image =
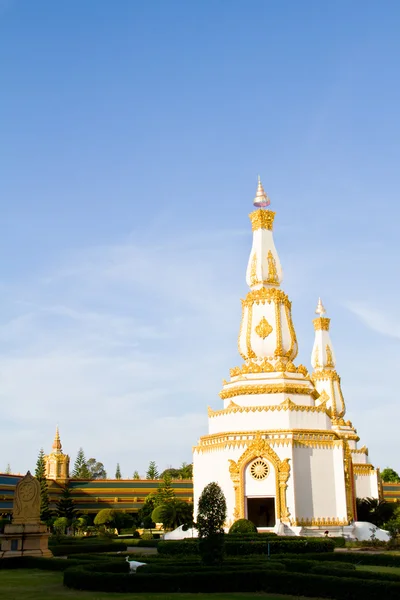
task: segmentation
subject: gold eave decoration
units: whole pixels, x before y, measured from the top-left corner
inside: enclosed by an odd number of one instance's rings
[[[282,393],[306,395],[309,395],[315,399],[319,397],[319,394],[315,388],[311,388],[307,386],[297,386],[285,384],[265,384],[261,385],[253,385],[231,386],[233,387],[223,389],[219,394],[222,400],[242,395],[271,394]]]
[[[275,288],[262,288],[258,290],[253,290],[248,293],[245,299],[242,299],[242,306],[252,306],[254,303],[259,304],[265,304],[265,302],[271,303],[271,301],[282,304],[286,306],[291,310],[291,303],[288,297],[281,289]]]
[[[265,317],[262,317],[262,318],[259,323],[255,328],[255,331],[260,338],[264,339],[268,337],[273,330],[272,326],[269,323]]]
[[[326,317],[320,317],[313,320],[314,328],[315,331],[320,330],[330,331],[329,330],[330,319]]]
[[[318,381],[325,380],[329,380],[336,381],[340,382],[340,378],[336,371],[334,370],[322,369],[312,373],[311,378],[313,382]]]
[[[272,231],[275,214],[276,213],[272,211],[259,209],[250,213],[249,217],[251,221],[252,225],[252,230],[253,232],[259,229],[264,229]]]

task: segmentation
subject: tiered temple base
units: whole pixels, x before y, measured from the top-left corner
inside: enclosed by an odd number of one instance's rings
[[[4,534],[0,536],[1,544],[0,558],[5,558],[21,556],[30,556],[53,557],[52,553],[48,548],[48,540],[49,534],[45,525],[39,524],[11,524],[5,526]]]

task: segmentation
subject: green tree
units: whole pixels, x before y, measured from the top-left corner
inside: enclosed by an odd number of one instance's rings
[[[169,502],[175,498],[175,493],[171,483],[171,478],[167,473],[163,478],[159,485],[156,493],[155,502],[155,506],[159,506]]]
[[[156,523],[162,523],[165,530],[166,529],[174,529],[184,524],[188,528],[193,526],[193,505],[180,500],[174,499],[163,504],[157,505],[154,509],[151,515],[152,521]]]
[[[141,478],[138,471],[136,470],[135,470],[132,477],[135,480],[140,480]]]
[[[155,461],[150,461],[148,469],[146,473],[146,479],[150,480],[159,479],[159,473]]]
[[[39,482],[40,486],[40,518],[42,522],[47,523],[51,519],[52,513],[49,506],[49,500],[48,485],[46,477],[46,471],[45,456],[43,448],[40,450],[36,464],[35,472],[35,476]]]
[[[94,524],[99,527],[106,529],[114,529],[115,525],[116,513],[113,509],[101,509],[97,514],[94,520]]]
[[[68,519],[65,517],[59,517],[54,521],[53,526],[53,528],[57,536],[63,536],[65,533],[66,529],[68,525]]]
[[[11,474],[11,470],[10,463],[8,463],[6,467],[5,474]]]
[[[105,469],[103,463],[98,461],[94,458],[89,458],[86,462],[87,467],[90,475],[90,479],[94,480],[101,479],[107,479],[107,474]]]
[[[180,468],[180,478],[183,479],[192,479],[193,477],[193,464],[188,464],[184,462],[183,462]]]
[[[120,466],[118,462],[117,464],[115,476],[115,480],[116,479],[120,480],[122,478],[121,473]]]
[[[222,563],[223,559],[224,535],[224,525],[227,513],[226,502],[224,495],[220,487],[215,481],[207,485],[203,490],[200,496],[198,504],[197,526],[199,538],[199,550],[203,563],[209,565]]]
[[[378,527],[382,527],[385,523],[391,519],[395,508],[395,504],[386,502],[386,501],[373,498],[366,498],[362,499],[357,499],[357,521],[369,522]]]
[[[70,524],[75,517],[77,512],[74,506],[74,503],[69,485],[63,487],[62,493],[56,505],[56,510],[58,517],[63,517],[67,519]]]
[[[138,511],[138,523],[146,529],[152,529],[155,525],[151,518],[151,515],[155,507],[155,494],[151,494],[146,497],[143,507]]]
[[[73,479],[91,479],[91,474],[88,468],[84,452],[82,448],[80,448],[77,455],[74,465],[72,476]]]
[[[384,469],[383,470],[380,475],[383,482],[390,483],[400,483],[400,477],[398,473],[394,470],[388,467]]]

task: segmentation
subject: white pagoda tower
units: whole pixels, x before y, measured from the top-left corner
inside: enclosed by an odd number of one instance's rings
[[[250,215],[253,233],[253,240],[246,276],[249,291],[242,303],[242,317],[238,341],[239,352],[243,359],[243,365],[230,369],[230,381],[224,381],[220,395],[224,406],[219,410],[208,409],[209,434],[202,437],[194,448],[194,506],[205,486],[212,481],[218,482],[225,494],[228,510],[228,525],[240,518],[249,518],[260,528],[272,528],[281,532],[297,527],[330,528],[347,526],[356,519],[355,497],[379,497],[378,473],[369,462],[367,447],[357,448],[358,436],[351,423],[343,419],[346,410],[338,373],[335,369],[335,357],[329,333],[330,322],[320,299],[316,312],[318,316],[314,321],[315,339],[312,355],[312,375],[304,365],[295,365],[298,346],[291,314],[291,302],[281,287],[283,273],[272,234],[275,213],[268,209],[270,202],[259,179],[254,211]]]

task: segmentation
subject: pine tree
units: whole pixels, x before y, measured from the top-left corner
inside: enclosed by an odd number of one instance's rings
[[[146,479],[150,480],[159,479],[159,473],[155,461],[151,461],[149,464],[149,466],[146,475]]]
[[[159,485],[157,491],[155,499],[155,506],[159,506],[167,503],[175,499],[175,494],[173,488],[171,484],[171,478],[169,474],[165,474],[162,481]]]
[[[70,523],[76,515],[76,510],[74,506],[74,502],[71,494],[71,490],[68,484],[63,488],[61,496],[57,503],[56,508],[57,513],[58,517],[65,517]]]
[[[10,463],[8,463],[5,471],[5,474],[11,474],[11,470]]]
[[[36,465],[35,472],[35,476],[40,484],[40,517],[41,521],[46,522],[51,518],[52,514],[49,507],[49,499],[48,486],[46,476],[46,471],[45,456],[43,448],[42,448],[39,453]]]
[[[135,480],[139,480],[141,479],[138,471],[136,470],[135,470],[132,477]]]
[[[116,479],[120,480],[122,478],[121,473],[120,466],[118,462],[117,464],[115,476],[115,480]]]
[[[75,480],[76,478],[83,479],[91,479],[91,475],[87,465],[84,452],[81,447],[78,452],[77,457],[75,461],[72,476]]]

